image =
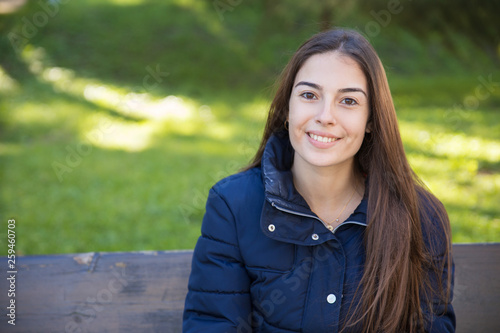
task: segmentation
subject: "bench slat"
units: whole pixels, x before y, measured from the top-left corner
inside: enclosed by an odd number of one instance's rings
[[[16,325],[12,326],[7,323],[7,317],[2,318],[0,325],[0,332],[180,332],[182,312],[187,288],[187,276],[189,276],[192,251],[167,251],[161,252],[118,253],[92,253],[72,255],[27,256],[18,258],[18,269],[16,285]],[[7,302],[7,293],[1,292],[2,306]],[[7,286],[2,279],[2,291]]]
[[[0,323],[0,332],[181,332],[182,313],[193,251],[158,251],[154,252],[113,253],[94,253],[63,255],[26,256],[18,258],[18,272],[16,276],[16,326],[7,324],[8,317],[3,316]],[[454,245],[454,255],[456,268],[454,305],[457,316],[457,332],[500,332],[500,278],[500,243],[494,244],[468,244]],[[3,310],[8,301],[7,294],[8,280],[0,279],[1,291],[0,300]]]
[[[453,304],[457,318],[457,333],[477,332],[494,333],[500,332],[500,243],[493,244],[466,244],[454,245],[455,277],[454,297]]]

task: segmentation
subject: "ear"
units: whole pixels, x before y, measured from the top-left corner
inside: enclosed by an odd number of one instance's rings
[[[372,129],[372,125],[371,121],[369,122],[368,122],[365,128],[365,132],[367,133],[371,133]]]

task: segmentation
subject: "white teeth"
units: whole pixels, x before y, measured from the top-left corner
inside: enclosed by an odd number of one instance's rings
[[[316,141],[325,143],[329,143],[334,141],[337,140],[336,138],[326,137],[319,136],[314,134],[309,134],[311,133],[307,134]]]

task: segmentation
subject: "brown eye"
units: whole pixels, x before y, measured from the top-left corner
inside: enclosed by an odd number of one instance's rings
[[[316,96],[313,93],[309,92],[305,92],[300,95],[306,99],[306,100],[310,100],[315,99]]]
[[[342,100],[341,103],[348,105],[354,105],[358,104],[357,101],[351,98],[346,98]]]

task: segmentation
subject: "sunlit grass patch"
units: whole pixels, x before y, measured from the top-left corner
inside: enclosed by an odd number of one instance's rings
[[[231,113],[240,113],[241,105],[249,110],[247,115],[233,117],[218,102],[211,106],[183,96],[170,96],[159,98],[151,95],[141,101],[143,108],[137,105],[135,117],[127,117],[115,106],[118,100],[130,95],[119,86],[115,89],[94,79],[91,84],[107,89],[96,99],[85,95],[89,83],[85,79],[68,90],[63,71],[59,69],[47,81],[43,77],[46,70],[40,71],[40,81],[11,96],[7,104],[9,113],[5,120],[9,130],[1,134],[8,143],[0,145],[0,156],[7,169],[2,176],[5,185],[1,192],[1,199],[6,208],[5,213],[23,222],[21,230],[25,235],[19,243],[19,252],[23,254],[44,253],[81,252],[89,249],[105,251],[191,248],[196,240],[208,190],[219,179],[235,172],[248,161],[252,133],[260,131],[261,116],[255,116],[251,110],[260,110],[260,106],[249,101],[231,106]],[[168,116],[156,116],[147,112],[151,105]],[[76,82],[80,79],[74,75],[70,78]]]
[[[0,93],[9,93],[20,90],[19,89],[19,84],[6,73],[4,69],[0,66]]]
[[[462,131],[458,131],[447,123],[444,116],[445,110],[434,108],[417,108],[404,110],[403,115],[413,115],[408,118],[400,117],[401,132],[410,163],[417,173],[427,185],[445,205],[448,211],[452,225],[454,242],[470,242],[480,238],[484,241],[500,241],[500,208],[498,204],[500,200],[500,133],[493,135],[490,131],[485,138],[477,130],[478,126],[483,131],[487,131],[490,124],[476,123],[476,129],[472,130],[468,126]],[[432,118],[436,117],[434,122],[416,120]],[[485,117],[489,116],[486,110]],[[477,111],[476,116],[482,111]]]

